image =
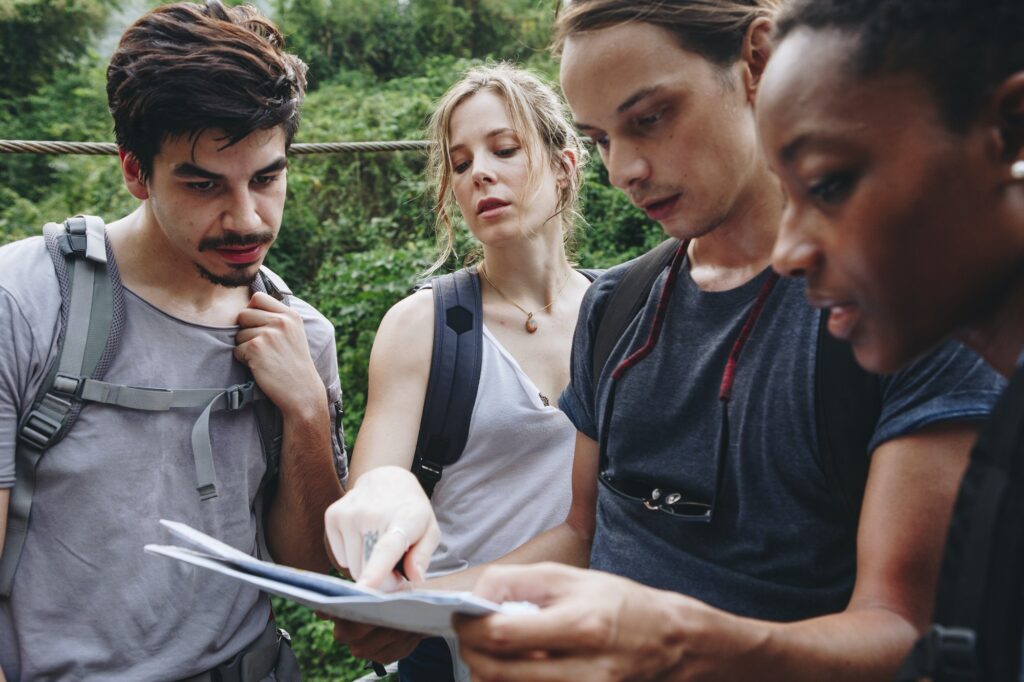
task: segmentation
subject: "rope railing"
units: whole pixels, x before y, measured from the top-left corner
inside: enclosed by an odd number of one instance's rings
[[[294,155],[410,151],[420,151],[429,149],[431,142],[416,140],[395,141],[344,142],[322,143],[296,143],[291,146],[290,153]],[[13,154],[19,153],[34,154],[105,155],[116,155],[118,151],[117,144],[111,143],[13,140],[0,140],[0,153]]]

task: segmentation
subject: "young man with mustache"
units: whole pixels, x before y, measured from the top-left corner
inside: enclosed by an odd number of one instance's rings
[[[140,203],[134,212],[105,226],[96,218],[70,219],[66,232],[54,225],[46,239],[31,238],[0,248],[0,530],[5,596],[0,597],[0,669],[10,679],[108,679],[297,679],[296,662],[274,626],[268,597],[256,589],[143,553],[144,544],[166,539],[160,518],[186,522],[249,554],[263,544],[277,562],[319,570],[329,568],[322,544],[324,509],[341,495],[346,462],[335,421],[341,401],[332,325],[261,266],[281,226],[290,145],[298,124],[305,83],[303,62],[285,52],[278,29],[250,7],[230,7],[213,1],[166,5],[148,13],[126,30],[109,66],[107,88],[126,188]],[[105,307],[112,333],[93,374],[64,363],[75,352],[88,356]],[[43,390],[61,345],[59,372],[51,389]],[[90,330],[82,334],[73,327],[85,308]],[[71,278],[70,300],[61,300]],[[194,389],[208,389],[199,403]]]

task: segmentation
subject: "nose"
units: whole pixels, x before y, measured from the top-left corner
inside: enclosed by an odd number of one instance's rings
[[[772,263],[775,270],[782,276],[795,277],[804,277],[820,267],[823,256],[823,252],[820,245],[814,237],[807,222],[788,204],[783,213],[772,255]]]
[[[496,180],[496,176],[493,170],[487,162],[485,158],[478,158],[473,160],[472,173],[472,178],[475,185],[480,186],[487,184],[493,184]]]
[[[229,204],[225,207],[222,219],[222,225],[225,230],[240,233],[251,233],[259,230],[262,224],[262,220],[258,212],[255,198],[250,189],[246,188],[234,191],[228,198]]]
[[[619,144],[610,146],[604,159],[610,182],[616,187],[623,190],[627,190],[638,183],[648,179],[650,172],[650,164],[637,145]]]

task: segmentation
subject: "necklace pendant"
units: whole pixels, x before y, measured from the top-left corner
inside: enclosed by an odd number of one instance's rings
[[[536,321],[533,316],[533,313],[528,313],[528,316],[524,326],[527,332],[531,334],[535,333],[538,329],[538,325]]]

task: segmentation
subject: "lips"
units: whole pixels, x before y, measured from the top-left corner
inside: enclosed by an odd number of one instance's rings
[[[215,249],[216,253],[223,259],[233,264],[248,264],[258,261],[264,248],[264,244],[256,244],[242,247],[232,247],[224,246]]]
[[[848,300],[839,300],[827,298],[808,291],[808,300],[813,307],[829,310],[828,325],[828,331],[837,338],[844,340],[849,340],[860,317],[860,308],[855,302]]]
[[[676,194],[669,197],[641,204],[641,207],[650,218],[656,221],[663,221],[670,217],[675,210],[681,194]]]
[[[480,200],[477,205],[477,215],[483,217],[487,217],[494,214],[510,204],[509,202],[496,198],[492,197]]]

